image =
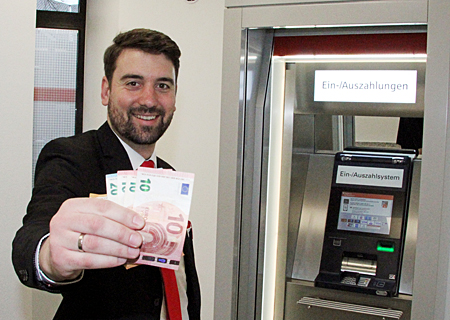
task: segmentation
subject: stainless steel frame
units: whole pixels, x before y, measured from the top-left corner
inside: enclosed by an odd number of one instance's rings
[[[272,49],[273,30],[247,30],[245,34],[246,38],[243,49],[245,55],[241,57],[242,64],[241,75],[244,83],[240,110],[243,116],[242,147],[243,156],[242,161],[242,177],[240,229],[237,233],[239,237],[238,272],[238,296],[237,311],[238,319],[259,319],[261,310],[261,293],[258,289],[262,281],[261,264],[261,258],[263,249],[259,241],[264,229],[264,209],[265,181],[266,177],[260,173],[263,172],[265,148],[267,141],[264,137],[264,133],[267,132],[267,121],[263,121],[267,115],[265,111],[269,80],[269,72]]]

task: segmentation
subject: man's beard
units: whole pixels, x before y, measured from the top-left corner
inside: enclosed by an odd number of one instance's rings
[[[111,125],[116,132],[124,138],[136,144],[143,145],[150,145],[156,143],[165,132],[169,126],[173,117],[172,113],[164,123],[165,112],[164,110],[160,110],[155,107],[149,107],[142,106],[128,109],[127,112],[126,117],[115,108],[109,105],[108,106],[108,114]],[[146,113],[159,116],[158,123],[154,126],[138,126],[133,124],[133,112],[137,112],[140,114]]]

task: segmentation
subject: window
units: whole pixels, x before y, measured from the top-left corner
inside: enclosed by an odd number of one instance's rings
[[[37,10],[46,11],[68,12],[78,13],[79,11],[79,0],[37,0]]]
[[[37,11],[35,59],[34,105],[33,128],[33,177],[35,164],[42,147],[49,141],[57,137],[68,136],[82,132],[83,89],[84,67],[84,55],[86,8],[86,0],[37,0]]]

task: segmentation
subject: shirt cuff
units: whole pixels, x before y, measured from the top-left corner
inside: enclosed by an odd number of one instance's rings
[[[83,278],[84,274],[84,270],[83,269],[81,273],[76,279],[67,281],[55,281],[49,278],[41,269],[39,263],[39,253],[43,242],[50,234],[48,233],[42,237],[37,246],[35,253],[35,267],[37,280],[39,281],[48,287],[55,287],[67,285],[72,284],[79,282]]]

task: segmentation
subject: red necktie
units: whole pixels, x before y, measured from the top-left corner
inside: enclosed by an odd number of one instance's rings
[[[165,298],[167,310],[167,320],[181,320],[182,318],[181,311],[179,294],[174,270],[164,268],[160,268],[163,280],[165,293]],[[145,160],[141,165],[141,167],[145,167],[154,168],[155,166],[153,160]]]
[[[154,160],[146,160],[141,164],[141,168],[142,167],[154,168],[155,166],[154,162],[152,161]]]

